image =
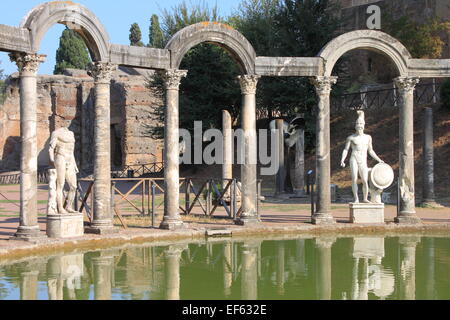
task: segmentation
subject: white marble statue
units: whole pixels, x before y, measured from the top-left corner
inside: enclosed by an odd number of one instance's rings
[[[363,186],[363,203],[370,203],[368,198],[369,192],[369,175],[370,171],[367,164],[367,154],[380,163],[385,164],[376,154],[373,149],[372,142],[372,138],[370,135],[364,134],[365,124],[364,111],[358,111],[358,117],[355,128],[356,129],[356,133],[347,138],[346,145],[342,155],[341,164],[342,168],[346,166],[345,161],[351,147],[352,151],[350,161],[350,165],[352,177],[352,189],[354,197],[354,203],[359,203],[358,188],[358,174],[361,179]]]
[[[50,169],[49,200],[49,213],[57,214],[77,213],[72,206],[75,198],[77,185],[77,179],[76,175],[79,171],[74,156],[75,138],[73,133],[67,128],[61,128],[52,132],[49,149],[50,165],[56,169]],[[64,207],[64,195],[63,191],[66,182],[69,188],[67,199],[66,207]],[[55,172],[56,174],[56,184],[55,181]],[[56,200],[56,207],[54,203]],[[57,212],[55,212],[55,206]]]

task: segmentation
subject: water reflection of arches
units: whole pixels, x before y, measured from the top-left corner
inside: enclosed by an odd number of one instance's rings
[[[446,266],[441,264],[447,251],[434,249],[435,239],[427,239],[419,247],[420,237],[385,238],[371,236],[339,239],[328,238],[307,239],[297,238],[280,241],[268,240],[247,240],[241,239],[197,241],[190,244],[179,244],[168,246],[137,245],[98,252],[77,253],[38,258],[27,258],[10,265],[0,261],[0,274],[14,280],[18,295],[23,299],[33,300],[47,297],[41,293],[43,286],[47,286],[48,298],[53,300],[92,299],[108,299],[117,298],[138,300],[193,299],[277,299],[326,300],[339,298],[356,300],[377,299],[394,299],[403,300],[439,298],[443,293],[432,283],[443,278],[435,274]],[[444,243],[441,248],[448,248],[448,243]],[[417,269],[421,272],[421,276],[416,276]]]

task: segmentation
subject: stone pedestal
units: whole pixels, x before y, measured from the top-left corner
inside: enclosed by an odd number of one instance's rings
[[[358,224],[368,224],[385,223],[384,216],[384,210],[385,206],[384,204],[368,203],[350,203],[350,217],[351,223]]]
[[[50,238],[67,238],[80,237],[84,235],[84,224],[83,213],[77,214],[63,214],[47,215],[47,236]]]

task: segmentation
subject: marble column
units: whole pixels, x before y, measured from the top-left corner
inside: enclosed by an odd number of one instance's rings
[[[294,194],[301,197],[305,195],[305,158],[304,154],[305,144],[305,131],[303,127],[299,129],[300,133],[298,139],[295,146],[295,159],[293,171],[291,175],[293,178],[292,185],[293,183]]]
[[[400,164],[399,173],[399,181],[400,205],[398,217],[395,218],[395,222],[399,223],[414,224],[422,222],[416,214],[415,205],[415,188],[414,163],[414,89],[419,80],[411,77],[400,77],[395,79],[395,82],[399,92],[400,102],[400,116],[399,149],[399,160]]]
[[[276,176],[276,192],[275,196],[279,196],[285,193],[286,181],[285,153],[284,130],[284,119],[276,119],[275,122],[278,138],[278,147],[279,165],[279,169]]]
[[[229,180],[233,179],[233,138],[232,123],[232,119],[230,114],[228,110],[223,110],[222,113],[223,127],[222,125],[223,131],[223,161],[222,170],[223,187],[224,189],[229,182]],[[230,199],[230,193],[228,190],[227,194],[226,199]]]
[[[335,221],[331,213],[331,168],[330,159],[331,155],[330,150],[330,96],[332,85],[337,82],[337,77],[320,77],[312,78],[311,82],[315,87],[318,98],[316,133],[316,172],[317,200],[316,211],[312,218],[312,224],[333,224]]]
[[[426,277],[425,288],[424,293],[425,291],[425,298],[423,299],[430,300],[436,300],[436,255],[435,238],[426,238],[424,246],[424,252],[426,264],[426,273],[425,271]]]
[[[277,288],[277,292],[279,296],[284,296],[285,292],[284,283],[285,285],[285,248],[284,243],[280,241],[277,245],[277,257],[276,276]]]
[[[242,251],[242,258],[241,291],[241,300],[258,300],[258,249],[261,243],[253,241],[250,241],[243,244]]]
[[[184,227],[179,212],[179,194],[180,190],[179,181],[179,88],[182,78],[186,77],[188,71],[172,69],[174,70],[166,70],[161,73],[163,79],[166,92],[165,122],[164,125],[164,188],[165,192],[164,197],[164,217],[160,227],[161,229],[172,230],[176,230]]]
[[[422,206],[433,207],[437,206],[437,203],[435,202],[434,181],[434,137],[433,130],[434,132],[433,117],[433,108],[424,108],[423,145],[423,181],[422,185],[423,189]]]
[[[38,281],[39,271],[29,271],[21,273],[20,278],[20,300],[38,300]]]
[[[257,84],[260,76],[252,75],[244,75],[238,77],[240,84],[243,98],[242,103],[242,129],[244,133],[244,146],[239,146],[243,151],[245,161],[241,168],[242,192],[242,210],[241,215],[234,223],[245,226],[258,224],[262,221],[258,218],[257,207],[258,200],[257,191],[257,145],[256,122],[256,96]]]
[[[400,249],[400,285],[399,300],[416,300],[416,278],[415,274],[416,270],[416,246],[420,243],[421,239],[417,237],[403,237],[399,239]]]
[[[95,148],[94,171],[94,209],[93,220],[91,226],[85,229],[85,233],[104,234],[117,232],[113,225],[113,215],[111,205],[111,159],[110,150],[111,146],[110,131],[110,84],[112,75],[117,66],[109,63],[96,62],[90,65],[90,75],[94,77],[95,87],[95,119],[94,134]]]
[[[225,297],[227,297],[231,295],[231,289],[233,281],[232,259],[233,255],[233,247],[231,242],[228,242],[223,245],[223,253],[224,257],[223,262],[223,275],[224,289],[224,293]]]
[[[316,265],[318,269],[317,274],[317,291],[319,300],[331,300],[332,279],[331,275],[332,263],[332,247],[336,240],[323,238],[325,239],[316,238],[317,258],[317,263]]]
[[[187,249],[179,246],[174,245],[169,247],[165,252],[165,284],[166,294],[165,296],[166,300],[180,300],[180,263],[181,255],[184,249]]]
[[[37,159],[38,155],[37,146],[37,82],[36,77],[39,66],[45,59],[45,55],[19,53],[10,54],[10,59],[17,64],[20,76],[20,119],[21,151],[20,166],[21,170],[20,199],[20,223],[16,233],[13,239],[31,241],[46,237],[40,231],[38,223],[37,198]]]
[[[61,256],[53,257],[48,260],[47,264],[46,269],[48,280],[47,279],[48,290],[48,294],[49,300],[63,300],[63,286],[64,282],[62,277],[61,266]]]
[[[105,252],[100,252],[98,256],[92,259],[94,279],[94,300],[111,300],[112,294],[112,274],[114,271],[114,256],[110,254]]]

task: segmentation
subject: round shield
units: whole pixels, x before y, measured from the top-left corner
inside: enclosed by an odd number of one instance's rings
[[[370,179],[374,186],[379,189],[386,189],[391,186],[394,181],[394,172],[392,168],[387,164],[383,163],[379,163],[371,170]]]

